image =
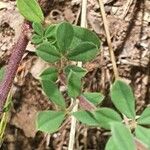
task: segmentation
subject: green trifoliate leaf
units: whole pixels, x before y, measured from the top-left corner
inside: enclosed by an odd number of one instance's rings
[[[57,131],[61,125],[65,117],[65,113],[64,112],[48,111],[41,111],[43,112],[39,112],[36,120],[36,126],[37,130],[42,131],[46,133],[53,133]]]
[[[150,129],[146,128],[143,127],[138,125],[136,129],[135,128],[135,133],[136,137],[140,140],[150,148]]]
[[[33,34],[31,42],[34,44],[41,44],[43,42],[43,38],[39,35],[35,34]]]
[[[5,70],[5,68],[3,67],[1,68],[0,69],[0,83],[2,81],[4,76]]]
[[[100,41],[98,36],[93,32],[87,29],[79,27],[80,26],[73,26],[74,32],[74,38],[72,44],[71,44],[73,48],[75,47],[82,42],[91,42],[97,46],[99,49],[100,45]]]
[[[67,57],[69,60],[78,61],[86,62],[91,60],[95,58],[97,53],[98,53],[98,49],[96,45],[92,43],[88,42],[84,42],[80,44],[68,53]]]
[[[136,145],[135,147],[134,139],[130,131],[126,126],[121,123],[118,123],[115,122],[111,123],[111,130],[113,138],[113,141],[116,146],[118,149],[119,150],[136,150]]]
[[[121,150],[119,149],[118,149],[114,143],[113,138],[114,137],[110,137],[106,145],[105,150]]]
[[[115,122],[121,122],[122,120],[122,119],[118,113],[111,109],[107,108],[101,108],[99,109],[94,112],[93,112],[95,119],[99,122],[99,126],[104,128],[106,129],[110,129],[110,123]]]
[[[85,92],[83,95],[86,99],[95,105],[97,105],[101,103],[103,101],[104,97],[101,93],[95,92]]]
[[[78,26],[73,26],[74,32],[74,36],[71,46],[71,48],[75,48],[77,46],[82,42],[91,42],[97,46],[99,49],[100,45],[100,41],[97,35],[93,32],[85,28],[82,28]]]
[[[43,89],[45,93],[49,98],[52,102],[58,106],[63,109],[66,107],[64,98],[63,97],[58,88],[55,84],[55,83],[49,80],[41,80],[42,86]]]
[[[78,74],[71,70],[68,76],[67,81],[68,91],[68,95],[73,98],[75,98],[80,95],[81,91],[81,79],[78,75]]]
[[[150,107],[149,107],[145,109],[138,120],[137,119],[138,124],[145,125],[150,125]]]
[[[77,73],[77,75],[81,78],[85,76],[87,72],[88,71],[84,69],[75,65],[70,65],[66,67],[65,70],[66,75],[68,76],[71,70],[76,73]]]
[[[74,111],[73,116],[75,116],[76,119],[81,122],[87,125],[92,126],[98,126],[99,124],[95,118],[94,117],[92,113],[93,112],[85,111],[77,111],[79,112],[75,112]]]
[[[40,76],[42,80],[50,80],[54,82],[57,80],[58,72],[58,70],[56,68],[52,67],[53,68],[48,68],[42,72]]]
[[[21,14],[28,20],[32,22],[35,22],[40,23],[44,21],[44,16],[42,11],[37,1],[38,0],[17,0],[17,6]]]
[[[58,62],[56,61],[60,60],[60,54],[55,47],[48,42],[46,42],[42,43],[42,44],[38,46],[36,51],[37,55],[43,59],[44,60],[51,63]]]
[[[124,82],[120,80],[116,80],[112,86],[111,89],[111,98],[113,103],[120,112],[124,114],[128,117],[134,119],[135,117],[135,100],[131,87]]]
[[[43,36],[44,32],[44,31],[43,27],[41,23],[33,23],[32,26],[35,33],[41,36]]]
[[[61,53],[63,53],[63,54],[68,51],[72,41],[74,34],[73,28],[72,25],[66,22],[62,22],[64,23],[59,24],[57,28],[57,33],[56,35],[57,43]]]
[[[51,38],[56,36],[56,29],[57,25],[52,25],[48,26],[45,30],[45,34],[43,35],[47,38]]]

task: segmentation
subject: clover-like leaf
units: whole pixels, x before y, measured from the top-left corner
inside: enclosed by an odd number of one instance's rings
[[[111,123],[111,130],[113,138],[113,141],[116,146],[118,150],[136,150],[136,145],[135,147],[134,139],[131,133],[127,127],[121,123],[120,123],[115,122]]]
[[[124,114],[128,117],[134,119],[135,117],[135,100],[131,87],[124,82],[120,80],[116,80],[112,86],[111,89],[111,97],[112,101],[115,106],[120,112]]]
[[[95,105],[97,105],[101,103],[103,101],[104,97],[101,93],[97,92],[85,92],[83,95],[86,99]]]
[[[58,25],[52,25],[54,24],[47,26],[45,30],[44,36],[47,38],[51,38],[56,36],[56,30]]]
[[[83,42],[91,42],[97,46],[99,49],[100,45],[100,41],[98,36],[93,32],[85,28],[82,28],[78,26],[73,26],[74,32],[74,36],[71,46],[71,48],[74,48]]]
[[[115,122],[121,122],[122,120],[122,119],[119,114],[112,109],[108,108],[103,108],[105,107],[98,109],[94,112],[93,112],[95,119],[99,122],[99,126],[104,128],[106,129],[110,129],[110,123]]]
[[[40,44],[37,48],[36,52],[38,56],[42,58],[44,60],[51,63],[58,62],[56,61],[60,60],[60,54],[55,47],[48,42],[43,42],[45,43]]]
[[[39,36],[41,35],[33,34],[31,41],[33,44],[37,44],[37,45],[42,43],[43,41],[43,37]]]
[[[55,83],[50,80],[41,80],[42,86],[43,89],[45,93],[53,103],[60,107],[61,109],[65,109],[66,105],[65,106],[65,101],[57,86],[56,87]]]
[[[68,51],[72,41],[74,34],[73,28],[72,25],[66,22],[62,22],[64,23],[59,24],[57,28],[56,38],[57,40],[57,44],[60,50],[60,52],[64,54],[64,53]]]
[[[42,80],[50,80],[54,82],[57,80],[58,70],[54,67],[50,67],[52,68],[48,68],[42,72],[40,76]]]
[[[44,16],[42,11],[37,1],[38,0],[17,0],[17,6],[21,14],[28,20],[32,22],[35,22],[40,23],[44,21]]]
[[[92,43],[88,42],[84,42],[80,44],[68,53],[67,57],[69,60],[78,61],[86,62],[91,60],[96,57],[97,52],[98,54],[98,49],[96,45]]]
[[[76,111],[78,112],[73,112],[73,117],[74,115],[76,119],[81,122],[87,125],[92,126],[97,126],[100,124],[98,122],[94,117],[92,113],[93,112],[87,111]]]
[[[77,73],[77,75],[81,78],[85,76],[87,72],[88,71],[84,69],[75,65],[70,65],[66,67],[65,70],[66,75],[68,76],[71,70],[76,73]]]
[[[140,116],[141,117],[137,120],[138,124],[145,125],[150,125],[150,107],[147,107],[142,113]]]
[[[42,131],[46,133],[53,133],[57,131],[61,125],[65,117],[65,113],[60,111],[56,112],[57,111],[41,111],[43,112],[39,112],[36,120],[36,126],[37,130]]]
[[[136,137],[140,140],[150,148],[150,129],[143,127],[139,125],[138,125],[135,130],[135,133]]]
[[[68,95],[73,98],[75,98],[80,95],[81,89],[81,80],[77,73],[75,73],[75,72],[71,70],[68,76],[67,81],[68,91]]]
[[[35,21],[32,25],[32,27],[35,33],[41,36],[43,36],[44,32],[44,29],[41,23],[36,23]]]

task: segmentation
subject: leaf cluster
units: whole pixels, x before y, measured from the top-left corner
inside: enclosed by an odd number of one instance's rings
[[[77,97],[84,97],[89,103],[93,103],[94,106],[101,102],[103,98],[102,94],[94,92],[95,93],[87,92],[82,94],[82,78],[86,75],[87,71],[83,68],[71,64],[71,61],[79,61],[86,62],[92,60],[97,54],[99,50],[100,46],[100,41],[96,34],[86,29],[76,26],[70,24],[66,22],[63,22],[55,25],[50,25],[44,28],[41,23],[33,23],[33,27],[34,33],[32,38],[32,42],[36,45],[36,54],[45,61],[50,62],[48,63],[53,63],[55,67],[48,68],[42,72],[40,76],[42,87],[45,93],[49,98],[56,106],[60,110],[56,111],[49,111],[39,112],[37,120],[37,129],[42,131],[51,133],[56,131],[62,123],[65,118],[69,117],[70,113],[71,112],[67,112],[67,107],[65,99],[57,86],[56,81],[61,80],[60,78],[63,74],[65,81],[65,85],[67,89],[67,93],[69,98],[75,101]],[[51,124],[51,122],[54,123],[59,124],[59,126],[53,126],[56,128],[52,130],[52,126],[50,127],[46,124]],[[51,120],[48,118],[52,116],[49,114],[55,115],[55,117],[52,117]],[[49,121],[44,121],[48,119]]]
[[[53,63],[60,62],[63,58],[63,60],[72,61],[79,61],[86,62],[91,60],[95,57],[98,52],[100,45],[100,41],[96,34],[86,29],[76,26],[74,26],[66,22],[62,22],[62,23],[55,25],[51,25],[47,27],[43,28],[41,24],[39,23],[33,23],[34,34],[32,38],[32,42],[37,45],[37,52],[36,50],[37,55],[47,62]],[[86,38],[83,37],[87,36],[86,37]],[[92,42],[91,40],[92,37]]]

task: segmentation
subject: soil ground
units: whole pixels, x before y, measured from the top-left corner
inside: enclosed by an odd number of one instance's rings
[[[140,113],[146,106],[150,105],[150,27],[150,0],[104,0],[105,8],[109,25],[109,29],[111,34],[111,38],[116,57],[120,77],[124,78],[133,88],[136,99],[137,113]],[[40,132],[36,132],[35,127],[35,119],[36,115],[39,110],[52,109],[55,107],[51,104],[43,93],[39,82],[37,78],[41,70],[47,66],[46,64],[35,55],[35,49],[33,45],[29,43],[14,81],[13,90],[13,106],[11,110],[10,116],[1,150],[66,150],[68,145],[70,125],[70,122],[67,123],[64,129],[52,135],[45,135]],[[89,72],[86,76],[85,81],[86,81],[85,88],[87,88],[91,91],[99,91],[105,95],[105,102],[101,105],[112,107],[109,97],[109,88],[114,78],[112,67],[108,51],[108,46],[98,3],[96,0],[89,0],[87,8],[87,27],[96,33],[101,38],[102,44],[101,52],[100,53],[95,60],[84,65]],[[11,52],[11,48],[17,39],[20,32],[20,26],[23,21],[23,17],[18,12],[16,8],[16,2],[13,0],[0,0],[0,66],[6,65]],[[56,0],[53,2],[51,1],[51,5],[47,8],[48,14],[45,20],[50,23],[57,23],[65,20],[75,24],[80,25],[81,0]],[[77,125],[75,150],[103,150],[110,134],[109,132],[99,128],[90,128],[78,123]]]

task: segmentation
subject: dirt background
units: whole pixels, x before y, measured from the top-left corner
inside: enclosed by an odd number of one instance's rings
[[[107,16],[111,38],[117,61],[120,76],[126,80],[133,88],[136,99],[137,113],[140,113],[144,108],[150,104],[150,0],[103,0],[105,5],[105,9]],[[65,127],[60,131],[52,135],[45,135],[40,132],[36,132],[35,127],[35,118],[38,110],[53,109],[53,105],[51,104],[43,93],[39,82],[37,79],[40,72],[48,65],[35,55],[35,49],[33,45],[29,43],[26,50],[14,81],[13,90],[13,103],[3,143],[0,150],[66,150],[68,145],[70,125],[70,121],[68,121]],[[87,8],[87,28],[88,28],[96,32],[101,39],[102,43],[101,52],[95,60],[84,65],[89,72],[86,76],[85,80],[86,82],[85,87],[92,91],[99,91],[105,95],[105,103],[101,104],[104,106],[111,106],[109,99],[109,87],[114,78],[112,70],[112,65],[110,60],[106,38],[102,20],[98,3],[96,0],[89,0]],[[19,36],[20,31],[20,27],[23,21],[23,17],[19,14],[14,0],[0,0],[0,66],[6,65],[11,52],[11,48]],[[47,12],[46,23],[57,23],[66,20],[73,24],[80,25],[81,4],[81,0],[49,0],[49,4],[47,8]],[[103,150],[110,134],[108,131],[97,128],[89,128],[78,123],[76,134],[75,150]]]

